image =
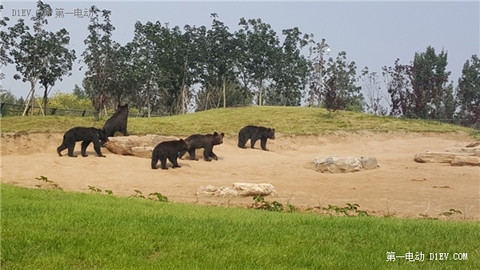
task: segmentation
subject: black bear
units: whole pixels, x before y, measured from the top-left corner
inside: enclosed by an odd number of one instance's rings
[[[224,133],[220,134],[216,132],[212,134],[204,134],[206,135],[196,134],[192,135],[185,139],[188,143],[189,146],[187,150],[189,154],[191,160],[196,160],[195,155],[195,150],[198,148],[204,148],[203,156],[205,161],[211,161],[211,158],[218,160],[218,158],[213,151],[213,145],[219,145],[223,143]],[[179,157],[186,153],[182,152]]]
[[[127,121],[129,112],[128,105],[127,103],[126,105],[122,106],[118,106],[117,110],[115,112],[105,123],[103,127],[104,130],[107,137],[113,137],[115,133],[117,131],[122,133],[123,135],[128,136],[127,127]],[[102,145],[105,144],[103,140]]]
[[[62,156],[60,152],[68,148],[68,156],[72,157],[76,157],[76,155],[73,155],[74,148],[77,141],[83,141],[81,145],[81,155],[86,158],[86,149],[91,142],[93,142],[95,151],[99,157],[106,157],[101,152],[100,148],[101,146],[100,141],[108,141],[108,137],[105,135],[104,130],[91,127],[74,127],[66,132],[63,137],[62,143],[57,149],[58,156]]]
[[[187,151],[188,147],[187,142],[182,139],[179,140],[160,142],[154,149],[152,153],[151,166],[152,169],[157,169],[157,163],[160,159],[162,169],[168,169],[166,165],[167,158],[173,164],[173,168],[182,167],[178,164],[177,160],[179,153]]]
[[[267,139],[275,139],[275,129],[263,127],[261,126],[254,126],[250,125],[244,127],[239,131],[238,140],[238,147],[242,148],[246,148],[246,144],[248,139],[250,139],[251,147],[253,149],[255,144],[258,139],[262,140],[261,141],[261,147],[263,150],[267,150],[266,145]]]

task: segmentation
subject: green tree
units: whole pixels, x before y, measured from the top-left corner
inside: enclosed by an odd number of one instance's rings
[[[390,115],[395,116],[399,116],[412,117],[412,105],[410,100],[412,99],[411,73],[412,65],[404,65],[400,64],[400,59],[396,58],[395,62],[393,67],[389,67],[385,66],[382,69],[382,73],[385,79],[387,86],[387,92],[389,93],[391,102]]]
[[[79,98],[82,99],[88,99],[88,93],[87,95],[86,91],[76,84],[75,85],[73,90],[73,94]]]
[[[462,72],[462,76],[458,79],[457,95],[456,95],[460,106],[460,110],[458,116],[464,125],[480,127],[480,58],[476,55],[472,55],[471,59],[466,61],[463,67]]]
[[[429,46],[424,53],[415,53],[413,64],[411,70],[412,96],[413,114],[416,118],[431,119],[452,118],[454,112],[451,108],[455,107],[453,95],[453,85],[448,85],[448,78],[451,73],[446,71],[447,61],[447,53],[443,51],[437,55],[433,47]]]
[[[67,93],[57,92],[53,94],[53,95],[50,99],[50,108],[67,109],[88,110],[92,110],[94,109],[91,102],[88,97],[81,98],[76,95],[77,94],[71,93]]]
[[[7,51],[9,50],[10,46],[10,36],[8,32],[6,31],[0,31],[0,39],[2,46],[0,46],[0,69],[10,63],[13,63],[12,59],[8,56]],[[9,18],[7,17],[0,17],[0,26],[2,29],[6,27],[9,20]],[[0,80],[2,80],[5,78],[5,74],[2,72],[0,72]],[[3,10],[3,5],[0,4],[0,10]]]
[[[237,68],[243,81],[247,83],[251,86],[256,89],[257,95],[257,105],[264,105],[264,99],[263,97],[265,88],[268,87],[268,82],[274,75],[275,66],[280,52],[279,45],[280,42],[276,33],[269,24],[265,23],[260,19],[247,19],[241,18],[239,24],[242,28],[236,33],[236,37],[240,40],[239,52],[241,52]],[[243,86],[250,88],[247,84]]]
[[[36,16],[32,17],[33,22],[33,34],[29,32],[30,28],[25,24],[23,19],[18,20],[17,24],[9,28],[10,32],[7,43],[16,65],[16,69],[18,73],[14,75],[14,79],[20,79],[24,82],[30,82],[31,87],[29,97],[26,97],[33,108],[34,103],[36,83],[40,82],[44,87],[44,105],[46,110],[48,91],[48,85],[54,85],[55,81],[68,74],[72,68],[73,61],[75,60],[75,52],[72,50],[68,50],[69,40],[69,34],[64,28],[54,33],[46,31],[44,27],[48,22],[47,17],[52,16],[52,8],[48,5],[38,0]],[[28,105],[24,111],[24,115],[27,113]]]
[[[83,61],[87,66],[87,70],[85,71],[84,88],[89,95],[93,105],[96,117],[99,117],[100,112],[109,99],[112,82],[112,75],[115,71],[114,61],[114,53],[116,44],[112,39],[112,34],[115,29],[111,22],[110,15],[112,11],[106,10],[101,10],[93,5],[90,9],[92,16],[88,27],[89,33],[88,37],[84,41],[86,48],[82,55]],[[100,23],[100,15],[103,21]]]
[[[274,72],[272,78],[273,83],[267,88],[265,99],[265,104],[270,105],[299,106],[305,91],[308,81],[309,74],[312,72],[311,64],[306,57],[302,55],[301,51],[306,45],[314,43],[311,39],[311,35],[306,34],[302,35],[301,31],[296,27],[283,30],[284,40],[283,44],[280,46],[274,66]]]
[[[357,80],[356,71],[356,65],[354,61],[349,62],[346,57],[346,52],[342,51],[338,55],[335,60],[333,58],[329,58],[324,75],[324,80],[325,84],[322,90],[322,94],[324,106],[330,111],[343,110],[361,111],[363,104],[363,96],[361,93],[361,87],[356,85]]]

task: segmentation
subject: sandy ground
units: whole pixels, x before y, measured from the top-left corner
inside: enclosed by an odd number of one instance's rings
[[[450,147],[464,146],[474,140],[465,133],[436,134],[432,133],[374,133],[368,132],[350,133],[337,132],[319,136],[283,136],[277,133],[277,140],[268,140],[267,147],[270,151],[255,149],[241,149],[236,146],[237,137],[226,137],[223,144],[213,148],[220,160],[209,162],[201,161],[180,160],[181,168],[162,170],[150,170],[150,159],[116,155],[103,148],[106,158],[96,157],[92,145],[87,149],[88,157],[59,157],[55,151],[61,142],[63,134],[1,134],[1,182],[33,188],[47,188],[47,183],[34,179],[43,175],[67,191],[91,192],[89,186],[104,190],[112,190],[115,196],[133,196],[138,189],[145,195],[158,191],[168,197],[170,201],[225,206],[250,206],[253,202],[251,197],[246,198],[202,196],[196,194],[199,186],[229,186],[235,182],[270,183],[274,185],[278,194],[265,200],[291,204],[300,209],[314,208],[314,212],[329,205],[344,206],[348,203],[357,203],[361,209],[378,216],[391,215],[398,217],[428,217],[448,219],[438,214],[453,209],[463,212],[447,218],[465,220],[480,220],[480,167],[457,167],[446,164],[422,164],[412,161],[416,152],[443,150]],[[325,174],[314,171],[311,164],[314,158],[329,156],[375,156],[380,167],[373,170],[343,174]],[[80,147],[78,143],[74,151],[79,155]]]

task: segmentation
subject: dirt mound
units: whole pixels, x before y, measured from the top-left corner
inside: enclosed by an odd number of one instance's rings
[[[91,145],[87,150],[88,157],[71,158],[57,156],[56,149],[61,143],[63,134],[1,134],[2,175],[1,182],[34,188],[40,184],[35,178],[44,176],[65,190],[88,192],[93,188],[112,191],[115,196],[132,196],[138,190],[145,194],[160,192],[172,201],[205,204],[247,206],[253,203],[253,198],[196,196],[199,186],[229,186],[236,182],[269,183],[276,187],[277,195],[267,200],[289,203],[301,209],[320,209],[329,205],[344,206],[348,203],[358,203],[361,209],[375,215],[391,215],[399,217],[425,217],[446,218],[438,214],[454,209],[463,212],[447,218],[455,219],[480,220],[480,171],[478,167],[457,167],[446,164],[422,164],[414,162],[413,157],[418,152],[466,145],[473,141],[466,133],[424,134],[399,132],[389,133],[360,132],[356,133],[334,132],[317,136],[284,136],[277,134],[277,139],[268,141],[267,147],[270,151],[255,149],[241,149],[237,147],[237,137],[226,137],[222,145],[214,147],[219,160],[210,162],[185,160],[178,161],[182,168],[165,170],[151,170],[149,159],[116,155],[103,148],[106,158],[96,157]],[[377,158],[379,169],[345,174],[324,174],[312,170],[312,159],[329,156],[371,156]],[[80,148],[79,143],[74,150],[79,154]]]

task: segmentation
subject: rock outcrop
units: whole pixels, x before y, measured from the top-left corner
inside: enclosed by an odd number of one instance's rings
[[[198,188],[197,195],[204,195],[224,197],[229,196],[235,197],[240,196],[244,197],[260,195],[265,196],[274,196],[276,193],[276,189],[272,184],[266,183],[244,183],[241,182],[237,183],[233,183],[232,186],[225,186],[217,187],[210,185],[205,186],[201,186]]]
[[[313,162],[313,168],[317,171],[324,173],[338,173],[357,172],[363,170],[376,169],[378,166],[376,158],[372,157],[362,157],[358,158],[354,157],[328,157],[320,159],[316,158]]]
[[[460,147],[447,149],[442,151],[429,151],[422,153],[417,153],[414,157],[414,161],[421,163],[448,163],[455,166],[480,166],[480,146],[476,143],[470,144],[465,147]]]

